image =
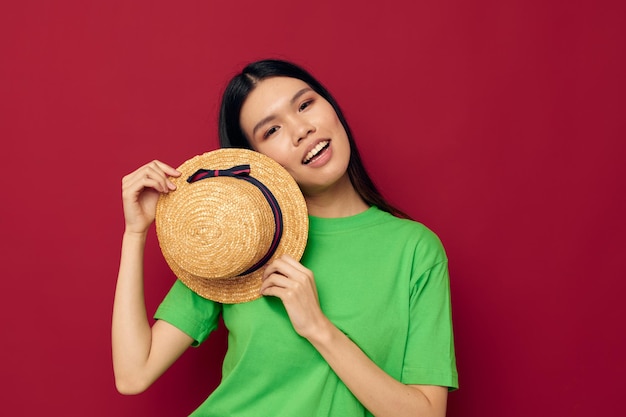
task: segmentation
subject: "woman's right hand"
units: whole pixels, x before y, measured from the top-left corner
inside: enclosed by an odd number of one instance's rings
[[[172,167],[158,160],[154,160],[139,168],[133,172],[123,177],[122,182],[122,197],[126,228],[126,232],[141,233],[145,233],[154,220],[158,198],[160,193],[168,193],[176,189],[176,186],[170,181],[168,177],[177,177],[182,174]]]

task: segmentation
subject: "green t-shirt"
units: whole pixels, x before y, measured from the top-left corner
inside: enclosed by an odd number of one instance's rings
[[[458,387],[453,340],[447,258],[438,237],[420,223],[397,218],[372,206],[363,213],[344,218],[319,218],[311,216],[308,243],[301,263],[314,273],[322,310],[331,321],[352,340],[380,367],[395,379],[407,384],[441,385],[454,389]],[[310,343],[295,332],[280,299],[264,297],[247,303],[224,305],[200,298],[177,280],[155,314],[155,318],[167,321],[188,334],[200,345],[216,327],[220,313],[229,332],[227,353],[224,360],[222,380],[219,386],[191,416],[349,417],[356,416],[371,416],[351,393]]]

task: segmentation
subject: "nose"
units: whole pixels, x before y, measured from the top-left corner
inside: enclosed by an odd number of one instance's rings
[[[293,140],[294,145],[296,146],[304,139],[312,133],[316,131],[315,125],[308,120],[304,118],[295,121]]]

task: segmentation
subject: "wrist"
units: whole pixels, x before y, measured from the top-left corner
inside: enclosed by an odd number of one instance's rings
[[[147,230],[141,231],[139,231],[133,230],[128,227],[127,226],[125,230],[124,229],[123,240],[128,241],[136,241],[145,242],[147,237]]]
[[[319,324],[311,334],[306,337],[309,342],[313,345],[319,350],[325,346],[331,346],[334,340],[338,334],[344,334],[324,315]]]

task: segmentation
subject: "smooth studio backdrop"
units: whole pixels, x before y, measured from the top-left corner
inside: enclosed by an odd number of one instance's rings
[[[53,1],[22,0],[0,4],[0,131],[2,160],[0,193],[2,362],[0,414],[10,416],[182,416],[192,411],[218,383],[226,335],[222,328],[204,345],[188,351],[154,386],[139,396],[123,397],[114,388],[110,349],[110,319],[123,225],[120,184],[122,176],[155,157],[176,166],[190,157],[217,147],[216,122],[219,97],[228,79],[248,61],[267,57],[286,58],[304,66],[325,83],[344,109],[371,174],[389,199],[439,234],[449,253],[460,390],[450,394],[449,415],[468,417],[617,415],[623,404],[626,341],[625,319],[626,145],[625,139],[626,9],[621,1],[455,0],[433,1],[392,0],[383,2],[343,1]],[[173,280],[152,233],[146,251],[146,302],[151,315]]]

